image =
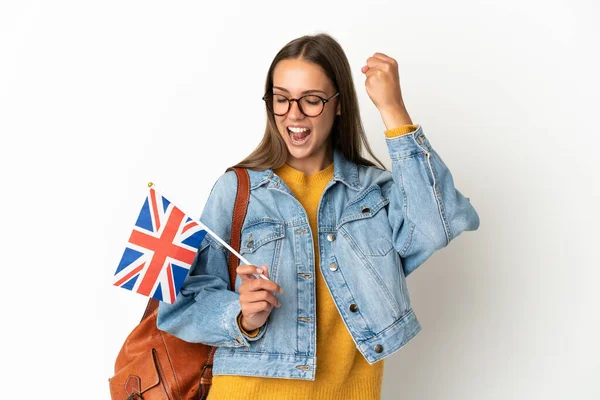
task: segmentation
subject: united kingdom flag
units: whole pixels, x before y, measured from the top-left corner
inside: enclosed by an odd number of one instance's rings
[[[188,273],[197,251],[207,232],[194,221],[151,187],[134,227],[123,255],[115,273],[115,280],[114,285],[169,303],[173,303]]]

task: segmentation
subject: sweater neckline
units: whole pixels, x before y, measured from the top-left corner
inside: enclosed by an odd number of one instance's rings
[[[329,182],[333,178],[334,167],[333,163],[312,175],[306,175],[304,172],[300,171],[286,163],[274,171],[279,177],[285,181],[287,181],[307,185],[315,185]]]

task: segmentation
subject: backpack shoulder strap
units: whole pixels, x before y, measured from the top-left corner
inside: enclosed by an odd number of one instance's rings
[[[244,220],[245,220],[250,193],[250,185],[248,171],[244,168],[237,167],[232,169],[237,173],[237,189],[232,220],[232,225],[230,246],[238,252],[239,252],[241,244],[241,232]],[[236,270],[238,263],[237,257],[230,251],[229,258],[229,266],[230,290],[235,291]]]

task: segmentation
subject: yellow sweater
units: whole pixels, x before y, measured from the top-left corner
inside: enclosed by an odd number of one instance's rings
[[[316,284],[317,358],[316,376],[314,381],[287,379],[238,376],[213,376],[213,383],[208,399],[213,400],[260,399],[265,400],[375,400],[380,398],[384,364],[383,360],[370,366],[359,351],[338,312],[321,273],[316,273],[317,280]],[[317,232],[317,208],[324,189],[333,176],[334,168],[333,164],[310,177],[286,164],[274,171],[287,185],[306,211],[313,235]],[[394,137],[414,131],[417,126],[407,125],[386,131],[386,137]],[[317,237],[314,237],[315,270],[320,271]]]

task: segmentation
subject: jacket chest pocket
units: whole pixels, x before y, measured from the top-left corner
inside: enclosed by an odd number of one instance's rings
[[[385,256],[393,249],[392,236],[392,232],[385,206],[389,204],[389,199],[381,195],[380,187],[374,186],[367,190],[357,198],[348,203],[344,209],[337,228],[340,232],[348,241],[352,247],[358,250],[365,256]]]
[[[263,218],[247,222],[242,229],[240,249],[240,254],[253,264],[258,266],[267,264],[271,278],[275,280],[276,268],[279,257],[282,239],[285,237],[285,227],[283,222],[267,218]]]

